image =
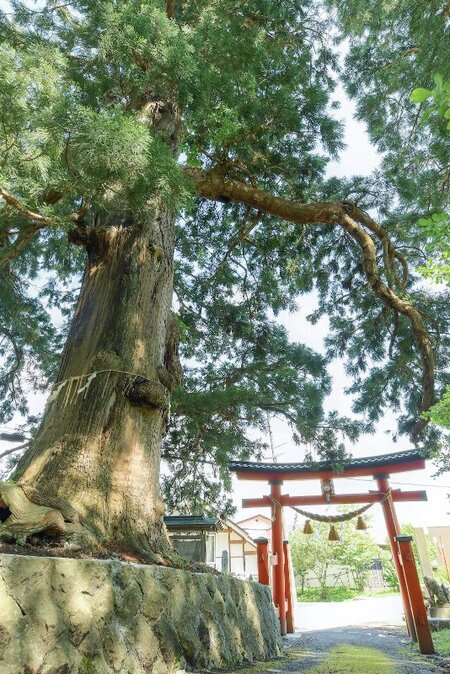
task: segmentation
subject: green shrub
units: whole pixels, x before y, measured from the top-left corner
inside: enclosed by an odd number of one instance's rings
[[[384,581],[390,589],[394,590],[399,591],[399,586],[398,579],[394,563],[393,563],[392,559],[385,558],[387,559],[383,559],[382,566],[382,576]]]
[[[301,602],[319,602],[323,601],[334,602],[339,602],[351,599],[360,594],[359,590],[349,588],[342,586],[337,587],[326,587],[322,589],[320,588],[306,588],[302,593],[300,589],[297,590],[297,599]]]

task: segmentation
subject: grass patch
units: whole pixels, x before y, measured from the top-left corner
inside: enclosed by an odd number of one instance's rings
[[[388,657],[378,650],[366,647],[359,647],[348,645],[340,645],[332,650],[323,662],[311,670],[308,670],[307,674],[395,674],[395,670],[392,662]]]
[[[321,602],[325,601],[330,602],[339,602],[351,599],[361,594],[358,590],[345,587],[327,587],[322,595],[320,588],[306,588],[302,594],[299,589],[297,592],[297,599],[301,602]]]
[[[391,596],[399,596],[399,591],[388,587],[387,588],[368,590],[366,590],[358,596],[364,597],[368,597]]]
[[[297,589],[297,600],[301,602],[340,602],[356,598],[367,598],[383,596],[398,595],[398,592],[390,588],[386,588],[374,590],[368,590],[361,593],[359,590],[341,586],[343,587],[331,587],[325,588],[325,596],[321,595],[321,592],[319,588],[306,588],[302,594],[300,589]]]
[[[432,632],[432,637],[435,649],[440,655],[450,655],[450,629],[444,629],[436,632]]]

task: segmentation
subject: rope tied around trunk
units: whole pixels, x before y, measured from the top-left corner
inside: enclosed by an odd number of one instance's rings
[[[104,397],[109,381],[111,375],[124,375],[130,379],[125,382],[122,391],[126,396],[136,381],[142,381],[151,382],[153,381],[144,375],[125,370],[109,368],[70,377],[66,379],[55,382],[53,386],[47,402],[50,403],[56,399],[64,388],[66,389],[63,401],[63,407],[72,404],[80,393],[84,393],[83,399],[87,397],[91,383],[95,380],[98,375],[107,375],[105,381],[101,397]],[[86,380],[84,384],[80,385]]]

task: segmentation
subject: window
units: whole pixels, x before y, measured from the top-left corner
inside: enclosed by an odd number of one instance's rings
[[[206,534],[206,560],[205,558],[206,563],[210,565],[215,566],[215,534]]]
[[[172,537],[172,542],[179,555],[185,559],[191,561],[204,562],[204,539],[201,535],[196,537]]]

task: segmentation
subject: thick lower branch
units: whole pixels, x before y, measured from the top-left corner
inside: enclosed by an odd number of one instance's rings
[[[338,223],[344,211],[341,202],[319,202],[311,204],[298,203],[279,197],[274,196],[250,185],[233,180],[226,180],[217,172],[205,172],[199,169],[189,169],[185,171],[194,182],[198,191],[202,197],[218,201],[229,200],[245,204],[263,212],[274,215],[286,220],[300,224],[310,224],[314,223],[329,224],[334,224]]]
[[[56,224],[57,220],[56,218],[49,216],[45,216],[39,213],[33,211],[24,205],[8,191],[4,188],[0,186],[0,197],[4,199],[6,203],[26,219],[34,222],[37,227],[41,227],[52,226]]]
[[[382,246],[386,277],[394,279],[394,285],[403,287],[407,277],[407,265],[403,257],[396,251],[385,230],[365,213],[353,204],[346,202],[320,202],[309,204],[296,203],[267,193],[248,184],[226,179],[218,171],[205,171],[190,168],[185,170],[194,182],[200,195],[206,198],[219,201],[228,200],[245,204],[263,212],[297,224],[324,224],[341,226],[361,249],[365,274],[370,287],[386,306],[407,317],[410,322],[418,349],[422,360],[422,398],[419,411],[427,410],[435,401],[434,381],[435,377],[434,355],[431,341],[421,314],[412,303],[401,298],[382,279],[377,262],[377,249],[373,238],[366,230],[372,233]],[[412,430],[412,438],[416,439],[426,422],[420,419]],[[402,277],[400,280],[396,264],[398,260],[402,268]]]
[[[359,245],[363,254],[363,266],[369,285],[385,304],[396,311],[404,315],[409,319],[422,360],[422,399],[419,411],[427,410],[435,401],[434,381],[435,377],[434,364],[434,355],[431,340],[426,329],[422,316],[412,303],[399,298],[394,291],[383,282],[380,276],[376,259],[376,247],[371,237],[356,220],[345,214],[342,220],[342,226],[347,232]],[[415,425],[412,434],[415,440],[426,423],[422,420]]]

